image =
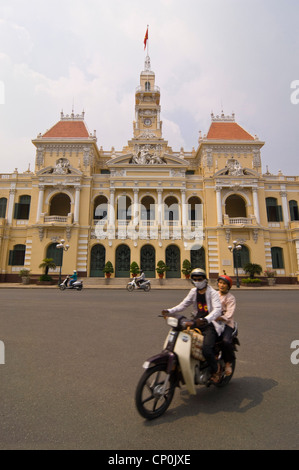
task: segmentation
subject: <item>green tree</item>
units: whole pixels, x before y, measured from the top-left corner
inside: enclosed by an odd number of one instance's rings
[[[54,269],[56,268],[56,264],[54,262],[53,258],[45,258],[39,266],[39,268],[45,269],[45,273],[44,273],[47,277],[49,269]]]
[[[248,263],[243,266],[244,271],[248,274],[251,279],[253,279],[255,274],[261,274],[262,270],[262,269],[261,265],[253,263]]]

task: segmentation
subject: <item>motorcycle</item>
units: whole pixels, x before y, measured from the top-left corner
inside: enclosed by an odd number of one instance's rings
[[[138,286],[135,278],[134,278],[130,281],[129,281],[126,287],[126,289],[130,292],[131,292],[135,289],[141,289],[145,291],[146,292],[150,291],[151,287],[151,284],[149,280],[146,280],[142,281],[140,285]]]
[[[171,404],[176,388],[182,385],[186,385],[188,392],[192,395],[196,394],[196,385],[204,385],[208,387],[212,384],[220,388],[226,386],[232,378],[235,369],[236,361],[235,356],[232,365],[232,374],[228,376],[225,373],[225,364],[222,356],[221,345],[222,347],[221,336],[215,346],[215,356],[220,366],[221,375],[219,382],[215,382],[211,381],[211,372],[208,364],[201,353],[200,360],[194,359],[191,355],[191,346],[192,338],[190,334],[192,330],[186,328],[185,324],[187,320],[184,316],[175,317],[170,315],[167,319],[167,324],[172,327],[167,336],[162,352],[148,359],[143,365],[145,371],[141,377],[137,386],[135,396],[135,402],[137,409],[141,416],[149,420],[157,418],[163,414]],[[237,337],[238,331],[236,322],[233,337],[233,349],[237,352],[236,345],[240,345],[239,341]],[[202,342],[204,338],[200,334]]]
[[[70,276],[67,276],[61,284],[59,284],[59,289],[63,291],[63,290],[70,289],[75,289],[79,291],[81,291],[83,287],[83,282],[80,280],[76,280],[73,284],[69,285],[68,286],[68,282],[70,278]]]

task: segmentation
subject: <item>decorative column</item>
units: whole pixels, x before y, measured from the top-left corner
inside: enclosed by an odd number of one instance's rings
[[[110,187],[109,209],[108,212],[108,225],[114,228],[115,228],[115,211],[114,207],[115,201],[114,203],[115,193],[115,189]]]
[[[218,225],[222,225],[223,224],[222,215],[222,209],[221,192],[221,186],[216,186],[216,195],[217,213],[217,221]]]
[[[76,186],[75,189],[75,198],[74,215],[74,223],[79,223],[79,217],[80,199],[80,190],[81,190],[80,186]]]
[[[254,188],[252,189],[253,193],[253,203],[254,213],[257,223],[260,224],[260,215],[259,210],[258,195],[257,190],[258,192],[258,188]]]
[[[283,214],[284,224],[286,228],[289,226],[289,215],[288,208],[287,195],[286,191],[281,191],[280,193],[282,201],[282,208]]]
[[[158,225],[162,226],[162,209],[163,211],[162,202],[162,195],[163,189],[157,189],[158,195]]]
[[[12,223],[13,216],[14,202],[16,190],[17,189],[14,188],[10,189],[9,194],[8,212],[7,219],[7,223],[10,224]]]
[[[181,189],[181,193],[182,209],[182,225],[183,229],[185,229],[187,224],[187,220],[186,205],[186,191],[183,189]]]
[[[139,189],[137,188],[133,188],[134,195],[133,210],[133,226],[139,225],[138,224],[139,220],[138,207],[138,197]]]
[[[38,203],[36,219],[36,223],[38,223],[40,220],[41,215],[43,207],[44,193],[44,189],[45,191],[44,185],[39,185],[39,190]]]

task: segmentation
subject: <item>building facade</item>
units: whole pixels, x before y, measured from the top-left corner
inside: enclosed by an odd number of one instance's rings
[[[197,149],[173,151],[162,135],[162,122],[160,118],[160,89],[156,84],[148,56],[135,95],[135,120],[133,124],[133,137],[121,151],[105,151],[98,146],[96,134],[88,132],[84,114],[61,115],[59,121],[49,130],[32,141],[36,149],[35,170],[22,173],[0,174],[0,278],[2,282],[18,280],[18,273],[23,268],[29,269],[32,275],[40,275],[42,271],[39,266],[44,258],[53,258],[64,275],[76,269],[81,277],[103,277],[105,262],[112,261],[115,277],[129,277],[130,263],[136,261],[148,277],[156,277],[157,262],[163,259],[169,268],[166,278],[182,278],[182,264],[185,259],[190,260],[193,267],[203,266],[211,279],[224,271],[234,277],[238,266],[240,275],[245,262],[252,262],[276,270],[280,282],[296,282],[299,278],[299,177],[262,173],[261,152],[264,143],[238,125],[234,116],[211,116],[211,124],[207,134],[199,136]],[[236,256],[227,248],[236,241],[242,247]],[[68,251],[59,250],[56,246],[62,238],[69,246]]]

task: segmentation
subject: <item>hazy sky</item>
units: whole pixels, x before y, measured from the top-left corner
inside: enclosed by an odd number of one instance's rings
[[[299,148],[299,0],[293,0],[60,0],[0,0],[0,145],[1,157],[0,172],[13,172],[16,166],[20,172],[27,170],[29,162],[34,169],[35,149],[31,140],[51,127],[60,119],[60,110],[69,115],[74,102],[75,113],[85,112],[85,121],[90,132],[97,131],[98,143],[105,150],[121,150],[133,136],[135,92],[144,63],[145,56],[143,41],[147,24],[149,25],[149,52],[152,70],[156,73],[156,83],[161,89],[161,118],[163,122],[163,136],[176,152],[183,146],[186,152],[198,147],[198,132],[206,133],[210,125],[210,114],[235,113],[237,122],[249,132],[266,142],[262,152],[263,170],[276,174],[280,168],[285,175],[299,174],[298,156]],[[298,79],[298,93],[290,85]]]

